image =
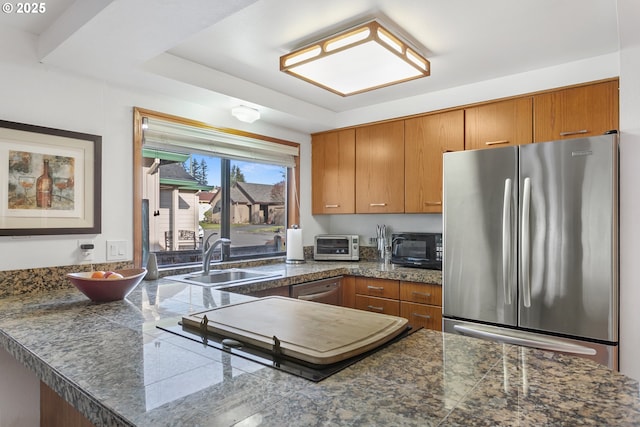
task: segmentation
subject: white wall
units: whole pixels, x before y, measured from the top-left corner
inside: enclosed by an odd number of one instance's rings
[[[133,197],[132,182],[133,106],[190,118],[217,126],[235,128],[309,145],[310,136],[259,122],[254,125],[244,125],[233,118],[228,111],[213,110],[204,106],[155,94],[142,93],[53,69],[37,62],[35,54],[35,37],[0,27],[0,91],[2,98],[0,105],[0,119],[93,134],[102,135],[102,233],[98,235],[74,235],[16,237],[0,236],[0,270],[7,270],[76,264],[80,262],[77,239],[95,239],[94,262],[106,262],[106,240],[127,240],[127,257],[132,260],[132,237]],[[305,189],[310,187],[310,176],[302,183]]]
[[[640,303],[640,231],[640,193],[637,186],[640,181],[640,169],[638,165],[640,161],[640,34],[638,28],[638,17],[640,17],[640,3],[636,0],[618,0],[618,10],[621,48],[620,53],[620,128],[621,132],[620,155],[620,310],[620,371],[640,381],[640,311],[637,307]]]

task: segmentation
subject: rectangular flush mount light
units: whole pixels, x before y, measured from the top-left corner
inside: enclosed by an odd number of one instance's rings
[[[282,71],[342,96],[352,95],[410,80],[430,76],[430,63],[414,49],[374,20],[318,41],[281,57],[279,66]]]

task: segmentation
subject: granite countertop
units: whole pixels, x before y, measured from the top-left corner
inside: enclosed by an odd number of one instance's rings
[[[268,273],[279,274],[278,278],[259,281],[248,284],[232,285],[220,288],[226,291],[245,294],[261,290],[291,285],[338,276],[348,275],[427,283],[441,285],[441,271],[398,266],[393,264],[388,264],[364,261],[356,262],[322,262],[312,261],[301,264],[294,264],[276,263],[249,267],[250,270]]]
[[[123,301],[95,305],[73,288],[0,299],[0,345],[98,426],[181,426],[382,425],[386,426],[465,425],[621,425],[640,424],[640,403],[638,383],[593,361],[422,329],[316,384],[161,330],[156,326],[175,326],[182,315],[245,300],[252,297],[161,279],[142,283]],[[283,268],[288,272],[282,281],[321,276],[347,267],[310,263],[300,266],[272,266],[260,268]],[[421,272],[388,271],[364,264],[350,267],[349,274],[368,274],[414,281]]]

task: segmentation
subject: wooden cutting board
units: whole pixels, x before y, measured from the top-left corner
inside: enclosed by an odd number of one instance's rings
[[[405,330],[408,320],[398,317],[290,298],[274,296],[229,305],[183,317],[183,325],[189,328],[200,329],[202,320],[206,314],[208,332],[237,340],[247,345],[254,346],[272,351],[274,347],[274,335],[279,340],[281,353],[286,356],[319,365],[332,364],[355,356],[377,347],[390,340]]]

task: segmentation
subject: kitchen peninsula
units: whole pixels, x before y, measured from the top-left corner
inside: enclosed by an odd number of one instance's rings
[[[35,373],[37,377],[86,416],[95,426],[156,426],[395,425],[550,425],[569,424],[621,425],[640,424],[639,383],[588,360],[422,329],[324,380],[316,383],[231,355],[157,328],[175,326],[183,315],[253,298],[162,279],[141,283],[125,301],[95,305],[73,287],[0,299],[0,346]],[[419,280],[420,270],[378,267],[375,263],[337,264],[312,262],[300,266],[281,265],[258,268],[282,270],[283,278],[269,283],[274,286],[343,274],[361,275],[402,280]]]

